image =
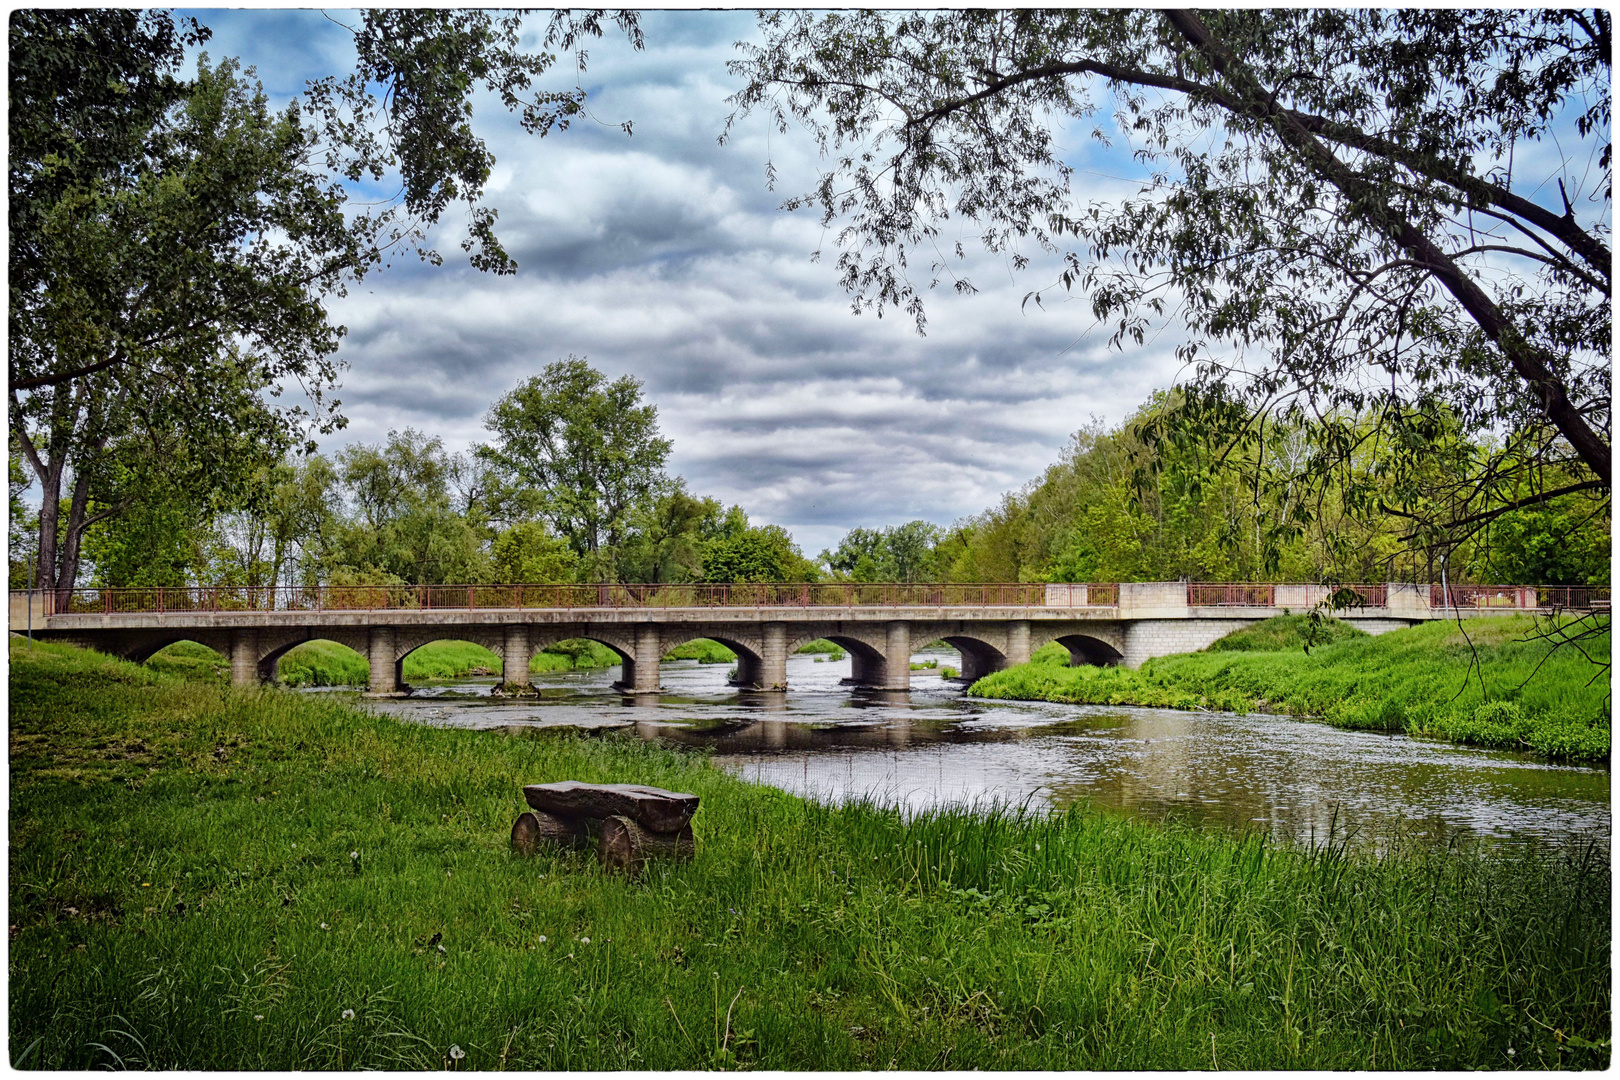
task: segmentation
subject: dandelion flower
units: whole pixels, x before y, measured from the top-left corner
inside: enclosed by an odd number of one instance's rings
[[[341,1015],[341,1018],[346,1021],[355,1018],[355,1011],[352,1009],[344,1009]]]
[[[541,934],[537,940],[541,943],[546,943],[547,939],[546,935]]]
[[[1511,1057],[1516,1056],[1516,1052],[1513,1047],[1509,1047],[1507,1051],[1507,1055]]]
[[[264,1018],[262,1014],[256,1014],[253,1019],[257,1022],[262,1022]]]
[[[448,1053],[451,1060],[458,1061],[466,1057],[465,1052],[457,1045],[453,1044],[449,1049]]]
[[[590,937],[581,937],[581,943],[586,945],[590,944]]]
[[[358,851],[351,851],[350,856],[351,860],[358,859],[359,855]]]
[[[330,929],[329,924],[322,922],[319,927],[324,931]]]

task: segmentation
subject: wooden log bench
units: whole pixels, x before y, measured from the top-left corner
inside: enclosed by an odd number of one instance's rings
[[[695,838],[690,824],[699,804],[698,796],[639,785],[614,784],[600,785],[569,781],[525,786],[522,793],[531,809],[520,815],[512,827],[511,841],[514,851],[531,855],[548,848],[583,849],[595,844],[602,866],[637,872],[648,858],[659,857],[688,861],[695,853]]]

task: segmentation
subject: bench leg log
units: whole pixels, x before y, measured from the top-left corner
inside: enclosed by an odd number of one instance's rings
[[[512,828],[511,843],[515,852],[532,856],[548,846],[566,849],[577,849],[587,846],[591,839],[591,830],[583,819],[570,819],[540,811],[529,810],[519,815]]]
[[[695,854],[695,838],[690,823],[675,833],[656,833],[644,828],[628,817],[615,815],[607,817],[603,822],[598,846],[599,860],[604,868],[637,872],[648,857],[670,858],[679,861],[690,860]]]

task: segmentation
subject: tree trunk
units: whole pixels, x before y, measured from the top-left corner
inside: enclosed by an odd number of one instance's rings
[[[682,861],[690,860],[695,854],[695,838],[690,824],[675,833],[656,833],[644,828],[628,817],[616,815],[606,818],[603,822],[598,850],[600,863],[605,869],[621,869],[634,873],[639,871],[647,858],[662,857]]]

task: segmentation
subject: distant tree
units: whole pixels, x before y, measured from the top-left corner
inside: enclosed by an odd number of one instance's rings
[[[596,554],[599,548],[617,549],[629,530],[631,513],[660,487],[671,443],[659,435],[656,406],[641,403],[641,383],[627,375],[610,382],[582,358],[573,356],[553,363],[498,400],[487,415],[484,426],[496,435],[496,442],[475,451],[488,464],[531,491],[538,514],[582,556]]]
[[[839,274],[857,309],[904,308],[923,328],[923,291],[942,281],[970,293],[965,235],[977,235],[998,265],[1026,266],[1035,250],[1063,260],[1056,288],[1081,290],[1114,344],[1140,343],[1168,322],[1187,335],[1176,355],[1192,374],[1184,395],[1141,433],[1148,440],[1261,449],[1269,425],[1311,420],[1309,453],[1286,475],[1258,452],[1218,461],[1223,470],[1249,465],[1248,481],[1334,491],[1355,512],[1373,493],[1355,462],[1371,450],[1383,458],[1390,509],[1412,516],[1411,543],[1448,550],[1488,518],[1574,492],[1609,492],[1611,399],[1611,13],[1606,10],[1252,8],[1222,11],[1122,9],[762,12],[763,44],[743,44],[731,70],[745,79],[733,117],[763,111],[780,131],[802,122],[830,162],[817,184],[785,205],[816,207],[840,248]],[[1135,196],[1080,204],[1072,198],[1072,146],[1087,134],[1104,143],[1123,138],[1146,174]],[[1500,432],[1442,498],[1398,501],[1455,437]],[[927,267],[926,284],[910,278],[914,258]]]
[[[945,536],[945,530],[925,521],[917,520],[879,530],[855,528],[846,533],[837,548],[822,553],[821,560],[829,569],[851,580],[866,582],[883,581],[915,582],[939,579],[939,568],[933,549]]]
[[[667,490],[641,505],[632,515],[630,531],[620,553],[619,567],[624,580],[655,583],[695,581],[701,578],[704,545],[727,531],[722,505],[717,499],[694,496],[686,490],[685,481],[677,477]]]
[[[492,547],[495,580],[500,583],[526,583],[545,584],[574,582],[578,571],[579,557],[562,538],[553,536],[542,522],[518,522],[497,536]]]
[[[289,458],[258,473],[242,506],[219,515],[213,524],[213,579],[222,584],[262,585],[314,584],[326,544],[337,520],[337,473],[330,461],[316,454],[297,459]]]
[[[702,557],[703,580],[712,583],[741,582],[792,582],[817,580],[818,576],[813,563],[804,558],[789,534],[780,525],[749,526],[723,534],[705,544]]]
[[[483,529],[452,508],[448,481],[450,466],[441,441],[410,429],[390,432],[384,445],[355,444],[337,454],[337,470],[353,514],[333,528],[327,558],[330,565],[352,574],[376,571],[408,584],[473,583],[487,581],[494,573]]]

